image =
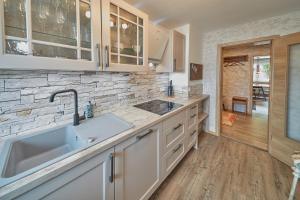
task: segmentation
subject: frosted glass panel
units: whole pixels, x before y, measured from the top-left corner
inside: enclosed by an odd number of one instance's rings
[[[300,44],[296,44],[298,45],[294,45],[290,46],[289,53],[289,69],[288,90],[288,107],[287,128],[287,135],[290,139],[294,139],[295,140],[300,141],[300,77]]]
[[[4,16],[5,30],[5,34],[9,36],[13,36],[17,37],[26,38],[26,13],[25,0],[5,0],[4,3]]]
[[[53,1],[47,0],[31,0],[32,28],[32,38],[35,40],[50,42],[69,45],[76,46],[77,41],[76,14],[76,0],[67,0],[63,1],[57,0]]]

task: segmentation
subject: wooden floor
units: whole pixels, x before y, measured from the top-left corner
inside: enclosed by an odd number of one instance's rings
[[[199,150],[192,149],[182,161],[164,182],[151,198],[151,200],[249,200],[285,200],[288,196],[292,179],[292,172],[290,167],[273,158],[266,152],[250,146],[236,142],[228,138],[212,136],[208,134],[203,134],[199,140]],[[297,196],[300,197],[300,189],[297,187]]]
[[[238,115],[238,119],[233,123],[233,126],[222,125],[222,130],[221,132],[223,136],[228,137],[235,140],[266,150],[268,149],[268,116],[265,114],[257,113],[253,113],[251,117],[250,115],[246,116]]]

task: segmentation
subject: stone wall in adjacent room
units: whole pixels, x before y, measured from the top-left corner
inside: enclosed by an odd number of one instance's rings
[[[203,93],[210,95],[209,131],[215,133],[217,129],[217,108],[216,104],[217,100],[217,85],[218,73],[219,66],[217,66],[218,55],[218,44],[222,44],[230,42],[234,42],[239,41],[256,38],[267,36],[278,35],[284,35],[297,32],[300,32],[300,12],[293,12],[288,14],[284,15],[251,22],[215,31],[206,33],[203,38],[203,62],[204,70]]]

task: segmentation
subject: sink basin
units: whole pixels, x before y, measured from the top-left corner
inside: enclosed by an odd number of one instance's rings
[[[31,135],[20,137],[16,137],[15,139],[7,140],[4,145],[0,160],[1,172],[1,178],[4,180],[0,180],[0,185],[6,179],[8,182],[11,179],[13,179],[24,176],[37,170],[41,168],[51,164],[59,159],[62,159],[75,151],[87,146],[87,142],[79,137],[75,131],[73,126],[66,126],[62,127],[56,128],[36,133]]]
[[[0,187],[1,187],[17,180],[37,171],[54,163],[72,155],[79,151],[119,134],[133,127],[133,125],[111,113],[107,113],[95,118],[82,121],[79,126],[73,126],[71,125],[58,127],[38,132],[28,135],[12,138],[5,141],[1,150],[0,157],[0,170],[1,174],[0,181]]]
[[[98,117],[84,121],[78,126],[75,127],[76,132],[85,140],[89,140],[89,138],[93,138],[96,142],[100,142],[123,132],[133,127],[133,124],[130,123],[111,113],[106,113]]]

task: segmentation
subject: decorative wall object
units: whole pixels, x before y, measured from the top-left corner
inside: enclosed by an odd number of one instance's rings
[[[191,81],[196,80],[202,80],[203,76],[203,65],[201,64],[190,63],[190,79]]]

